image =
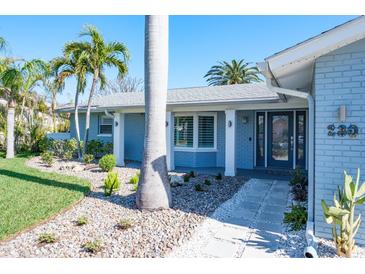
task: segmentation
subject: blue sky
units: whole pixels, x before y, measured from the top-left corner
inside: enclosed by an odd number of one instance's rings
[[[351,19],[356,16],[170,16],[169,61],[169,88],[207,85],[203,77],[212,65],[221,60],[244,59],[250,62],[257,62],[274,53]],[[103,34],[106,41],[117,40],[126,44],[130,51],[132,57],[129,63],[129,75],[139,78],[143,78],[144,38],[144,16],[0,16],[0,36],[4,36],[10,47],[8,54],[28,59],[37,58],[48,60],[60,55],[65,42],[78,39],[78,34],[84,24],[94,24]],[[68,102],[73,98],[74,88],[74,82],[70,81],[63,92],[59,97],[59,102]],[[110,79],[115,78],[115,73],[111,71],[107,73]]]

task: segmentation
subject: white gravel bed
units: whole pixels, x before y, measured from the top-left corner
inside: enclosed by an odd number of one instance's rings
[[[43,165],[38,156],[28,161],[28,165],[47,171],[53,171],[65,174],[77,176],[90,180],[94,189],[79,203],[64,213],[47,222],[19,235],[12,239],[0,243],[0,257],[141,257],[165,257],[174,246],[180,245],[190,238],[197,226],[222,203],[232,197],[247,179],[243,177],[225,177],[220,181],[216,181],[213,176],[198,175],[182,186],[172,188],[172,193],[174,204],[172,209],[155,211],[141,211],[135,208],[135,194],[132,190],[132,185],[128,184],[129,180],[138,170],[137,168],[124,167],[114,169],[118,172],[121,182],[121,189],[110,197],[104,197],[102,186],[106,173],[100,171],[97,167],[87,170],[81,170],[85,166],[74,161],[66,164],[83,167],[81,168],[59,170],[66,162],[57,160],[51,168]],[[103,248],[96,254],[86,252],[81,246],[85,241],[100,240]],[[54,233],[58,239],[56,243],[52,244],[38,245],[38,238],[41,233]],[[126,230],[120,230],[117,226],[118,221],[125,218],[132,219],[133,227]],[[208,179],[213,183],[209,186],[204,186],[206,191],[198,193],[195,189],[195,184],[199,183],[203,185],[204,179]],[[83,226],[76,226],[75,221],[79,216],[87,216],[90,222]]]

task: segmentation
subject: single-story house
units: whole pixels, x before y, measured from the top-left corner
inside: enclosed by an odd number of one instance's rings
[[[167,158],[168,169],[172,170],[176,167],[188,167],[192,168],[211,167],[223,168],[225,176],[234,176],[239,169],[278,169],[291,170],[298,165],[308,172],[309,187],[308,210],[308,219],[316,235],[331,238],[331,227],[325,223],[320,203],[323,198],[330,203],[338,185],[343,185],[343,169],[355,174],[357,168],[365,169],[365,17],[359,17],[268,57],[258,65],[266,79],[266,83],[172,89],[168,91],[166,124]],[[144,143],[144,94],[140,92],[115,94],[97,98],[93,101],[91,121],[90,138],[113,142],[115,154],[119,165],[124,165],[125,160],[141,161]],[[362,226],[357,236],[358,242],[365,244],[365,227]],[[85,106],[82,106],[80,116],[82,137],[85,118]],[[71,113],[71,136],[75,135],[73,116]],[[59,111],[72,112],[72,108],[65,107]],[[360,210],[365,213],[363,206]]]

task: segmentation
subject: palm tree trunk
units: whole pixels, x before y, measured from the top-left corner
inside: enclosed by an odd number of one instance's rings
[[[85,128],[84,137],[83,142],[84,140],[82,154],[83,156],[86,152],[87,145],[89,134],[90,123],[90,119],[91,105],[94,94],[99,76],[99,73],[97,69],[96,68],[94,75],[92,84],[89,96],[87,110],[86,115]]]
[[[10,159],[13,158],[14,158],[14,134],[15,114],[15,108],[16,104],[14,100],[10,100],[9,103],[8,107],[7,120],[7,149],[6,158]]]
[[[79,121],[78,112],[78,107],[79,93],[80,92],[76,91],[75,98],[75,105],[74,109],[75,115],[74,119],[75,123],[76,138],[78,147],[78,159],[81,160],[82,158],[81,152],[80,135]]]
[[[169,208],[172,202],[167,170],[166,157],[166,108],[167,90],[168,68],[168,16],[146,16],[145,23],[145,130],[144,155],[141,170],[141,176],[136,199],[138,208],[151,210],[162,208]]]
[[[53,130],[55,132],[57,132],[56,119],[55,108],[56,110],[56,100],[55,95],[52,95],[52,99],[51,108],[52,114]]]

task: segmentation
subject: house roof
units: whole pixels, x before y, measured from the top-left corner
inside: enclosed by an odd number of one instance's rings
[[[280,86],[285,88],[301,90],[310,90],[312,85],[314,64],[316,59],[335,50],[365,38],[365,16],[361,16],[344,23],[295,45],[272,55],[266,58],[265,60],[268,64],[271,72]]]
[[[278,94],[268,89],[264,83],[257,83],[253,84],[239,84],[235,85],[213,86],[197,87],[173,89],[168,91],[167,100],[167,105],[199,105],[227,103],[238,103],[261,102],[274,102],[279,100]],[[144,106],[144,92],[129,92],[127,93],[117,93],[105,96],[95,97],[92,103],[92,107],[98,109],[112,109],[119,108],[140,107]],[[73,106],[68,105],[58,108],[59,111],[68,112],[72,111]],[[86,104],[81,104],[80,109],[86,108]]]

